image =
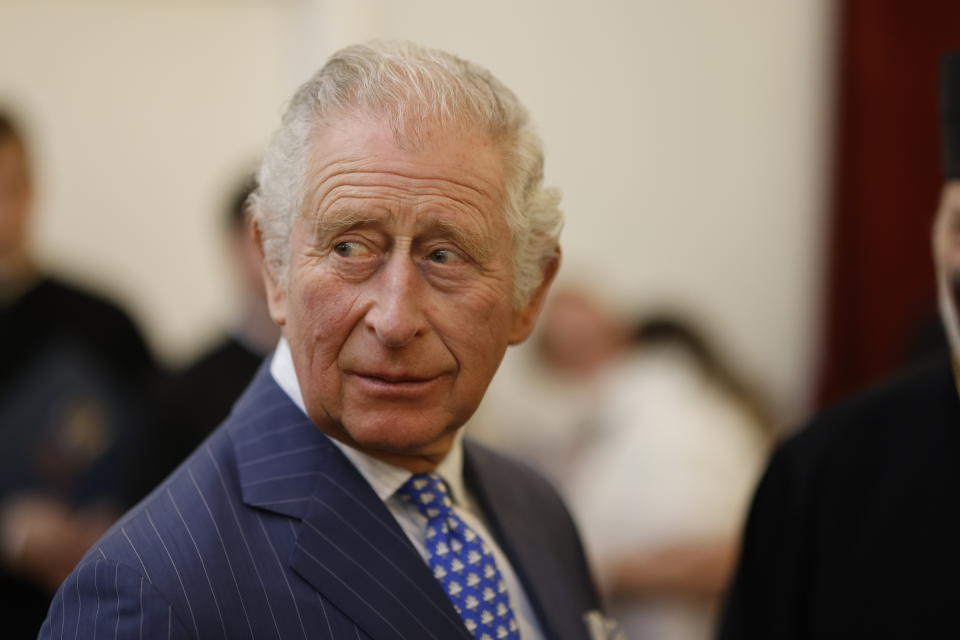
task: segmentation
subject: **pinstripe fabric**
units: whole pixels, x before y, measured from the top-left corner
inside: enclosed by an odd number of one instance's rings
[[[520,634],[525,640],[543,640],[543,636],[524,587],[496,540],[489,532],[485,517],[472,497],[464,481],[463,431],[459,431],[448,454],[438,465],[434,472],[442,477],[449,488],[455,511],[468,525],[488,543],[507,586]],[[426,521],[423,515],[400,497],[397,492],[412,475],[410,471],[388,464],[339,442],[331,440],[365,479],[396,520],[425,562],[429,563],[430,556],[425,539]],[[307,413],[288,343],[282,337],[273,354],[270,366],[271,376],[302,412]]]
[[[95,545],[57,592],[39,637],[46,639],[80,638],[371,639],[453,639],[470,637],[436,580],[382,502],[345,457],[288,399],[263,367],[225,423],[143,502],[128,513]],[[586,639],[579,612],[597,608],[574,529],[554,497],[530,473],[480,448],[467,446],[465,473],[511,479],[510,496],[494,495],[480,482],[476,492],[545,624],[548,638]],[[525,527],[506,522],[517,516],[516,495],[526,496],[522,518],[541,521]],[[539,540],[516,539],[517,534],[541,536]]]

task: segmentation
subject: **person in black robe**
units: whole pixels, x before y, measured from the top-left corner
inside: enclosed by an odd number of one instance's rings
[[[960,493],[960,406],[949,354],[942,354],[896,378],[824,414],[776,452],[756,494],[748,522],[738,572],[730,594],[720,637],[724,640],[756,639],[897,638],[953,637],[960,632],[960,591],[951,586],[960,575],[960,516],[956,507]]]
[[[881,638],[951,638],[960,636],[960,543],[960,410],[955,363],[960,352],[960,336],[954,283],[960,270],[960,53],[945,58],[943,78],[944,145],[947,176],[934,233],[934,248],[941,312],[950,347],[888,382],[825,412],[775,452],[757,491],[746,528],[738,570],[731,588],[719,636],[723,640],[775,640]]]
[[[127,314],[102,297],[42,272],[31,258],[27,239],[33,195],[26,142],[10,116],[0,112],[0,442],[0,601],[5,637],[32,637],[38,632],[53,592],[92,542],[106,529],[122,508],[121,460],[126,446],[136,438],[142,404],[155,380],[157,369],[147,344]]]

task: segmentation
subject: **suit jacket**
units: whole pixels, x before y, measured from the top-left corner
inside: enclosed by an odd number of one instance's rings
[[[724,640],[785,640],[875,638],[946,638],[960,635],[960,593],[955,586],[960,568],[960,405],[949,358],[944,354],[819,416],[775,453],[757,492],[746,529],[740,565],[730,596],[720,637]]]
[[[57,592],[39,637],[43,638],[239,638],[466,639],[471,638],[439,583],[372,488],[330,440],[292,403],[263,366],[226,421],[171,476],[120,520],[91,550]],[[465,443],[465,479],[487,515],[492,530],[524,585],[547,637],[563,640],[588,638],[582,614],[599,606],[577,533],[564,506],[549,485],[530,470],[474,443]]]

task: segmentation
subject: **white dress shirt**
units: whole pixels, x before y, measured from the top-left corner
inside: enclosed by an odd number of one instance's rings
[[[435,471],[447,484],[456,514],[489,544],[495,557],[496,563],[507,585],[510,602],[523,640],[540,640],[544,638],[524,589],[506,556],[489,530],[475,501],[466,487],[463,476],[462,430],[457,435],[449,453],[440,463]],[[413,474],[409,471],[377,459],[344,444],[335,439],[330,438],[370,485],[392,514],[424,560],[428,562],[429,556],[425,542],[427,519],[416,507],[401,499],[396,492]],[[274,354],[270,370],[276,382],[299,408],[306,414],[306,409],[288,343],[281,337]]]

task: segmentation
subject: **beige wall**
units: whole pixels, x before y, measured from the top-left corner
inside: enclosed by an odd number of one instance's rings
[[[481,3],[432,0],[268,0],[17,2],[0,3],[0,90],[27,110],[38,141],[43,194],[36,242],[44,259],[102,285],[128,301],[161,351],[171,359],[182,358],[214,331],[229,309],[228,283],[216,245],[216,216],[223,191],[263,143],[293,85],[337,46],[372,37],[403,37],[446,48],[484,64],[513,87],[530,108],[546,143],[549,181],[563,188],[566,214],[564,277],[596,280],[621,309],[637,310],[665,303],[699,312],[736,359],[768,386],[788,420],[802,412],[813,365],[825,172],[831,19],[828,1],[744,0],[639,0],[618,2],[487,0]]]
[[[268,134],[279,116],[286,91],[279,79],[285,57],[280,47],[286,15],[272,2],[51,1],[0,2],[0,101],[14,106],[23,115],[32,138],[40,193],[33,241],[43,263],[114,294],[133,311],[161,355],[170,360],[182,359],[208,339],[229,316],[233,284],[227,273],[220,225],[224,199],[242,172],[251,170]]]

